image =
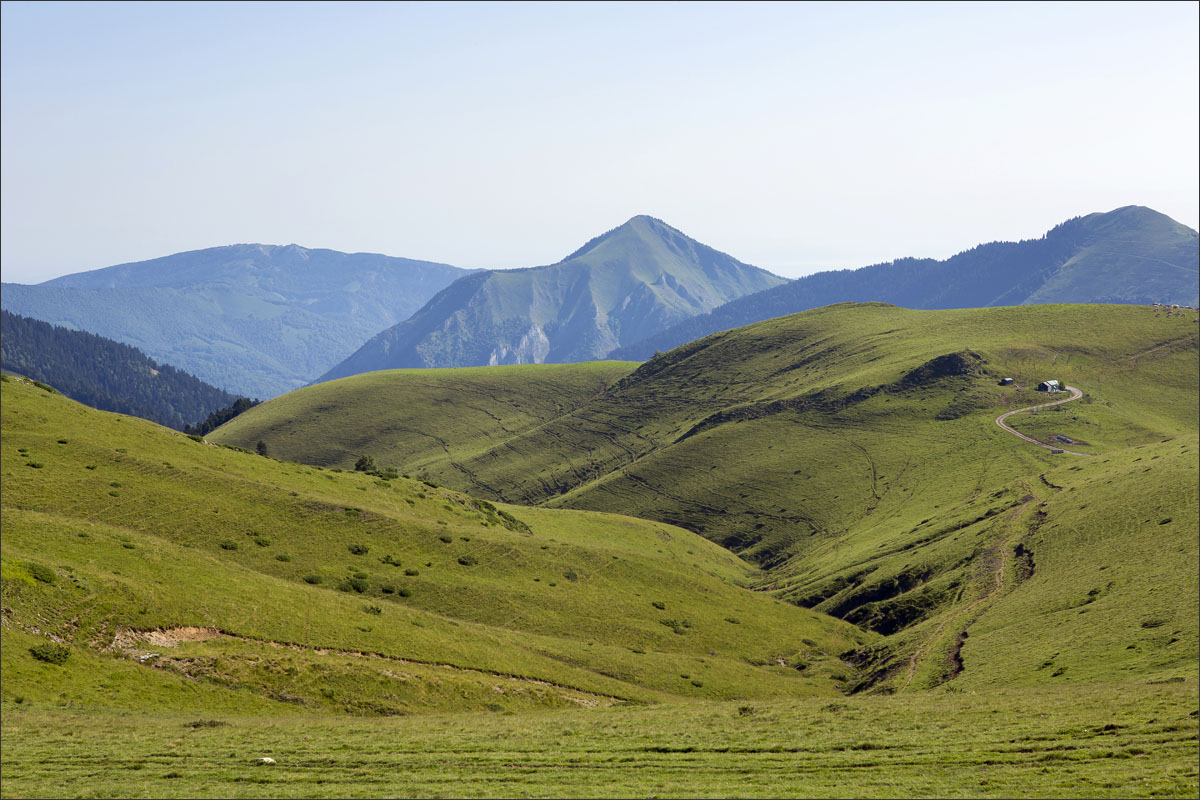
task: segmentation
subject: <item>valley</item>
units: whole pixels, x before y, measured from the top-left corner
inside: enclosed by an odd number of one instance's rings
[[[718,334],[653,359],[626,375],[573,410],[541,408],[529,423],[507,425],[516,395],[498,391],[491,438],[458,435],[457,423],[425,409],[439,402],[432,373],[382,372],[306,389],[254,409],[214,433],[216,440],[244,445],[279,442],[296,461],[349,466],[360,453],[482,497],[526,505],[614,512],[681,526],[739,554],[762,571],[752,586],[765,594],[842,619],[888,638],[855,654],[856,690],[895,691],[941,685],[1045,680],[1074,658],[1071,669],[1100,675],[1189,665],[1196,648],[1195,625],[1185,624],[1167,650],[1130,612],[1156,581],[1188,586],[1195,563],[1197,340],[1194,319],[1157,317],[1148,307],[1050,306],[929,312],[872,304],[842,304]],[[1051,371],[1083,389],[1079,400],[1007,418],[1017,432],[1068,437],[1093,456],[1081,460],[1024,442],[997,427],[995,418],[1046,397],[1032,388]],[[422,445],[406,434],[349,443],[308,431],[313,405],[334,391],[342,397],[336,417],[322,416],[325,430],[364,430],[368,413],[384,429],[411,429],[421,417],[425,434],[466,447]],[[1051,596],[1069,586],[1090,609],[1080,618],[1073,600],[1048,617],[1037,603],[1009,601],[1012,597]],[[1169,598],[1169,618],[1182,622],[1197,615],[1195,590]],[[569,379],[564,366],[509,368],[538,381]],[[1161,497],[1152,510],[1115,500],[1113,484],[1140,498]],[[1074,655],[1062,655],[1054,645],[1061,625],[1073,631]],[[1135,563],[1104,554],[1110,545],[1144,552]],[[383,392],[403,394],[407,400],[381,412]],[[964,669],[986,647],[987,669]],[[1000,376],[1016,376],[1013,386],[997,386]],[[1036,619],[1037,638],[1022,632]]]
[[[3,696],[6,740],[25,742],[4,765],[8,786],[41,747],[17,733],[32,724],[79,725],[81,747],[104,752],[109,713],[148,715],[144,747],[190,719],[213,720],[213,733],[186,733],[176,756],[148,758],[162,773],[188,775],[179,791],[220,794],[244,779],[277,797],[308,792],[315,751],[286,746],[256,720],[276,719],[279,733],[304,725],[309,749],[328,736],[415,735],[404,720],[447,720],[441,752],[472,752],[452,771],[389,749],[372,758],[409,772],[388,791],[427,793],[448,773],[488,794],[502,786],[585,794],[585,783],[539,782],[551,763],[510,755],[499,773],[470,729],[494,730],[520,752],[541,752],[544,724],[594,732],[571,764],[639,763],[637,774],[619,768],[615,794],[691,785],[679,772],[691,763],[704,787],[721,786],[726,759],[769,758],[798,772],[797,794],[832,794],[838,753],[936,753],[934,730],[889,727],[938,707],[1001,715],[1033,701],[1044,713],[1004,728],[1046,742],[1068,757],[1057,777],[1129,794],[1128,774],[1174,793],[1195,783],[1198,626],[1196,322],[1132,306],[1052,306],[919,312],[881,304],[842,304],[715,335],[640,364],[620,362],[377,372],[315,385],[253,407],[204,438],[89,409],[15,376],[3,380]],[[920,757],[895,763],[851,757],[845,768],[870,776],[863,794],[940,793],[969,762],[929,773]],[[288,766],[268,777],[233,765],[210,769],[211,747],[236,729]],[[993,774],[973,795],[1028,792],[1022,756],[989,738]],[[1164,720],[1177,720],[1147,772],[1108,761],[1137,751]],[[1106,713],[1120,747],[1079,741],[1081,718]],[[641,730],[653,718],[666,740],[641,751],[601,732]],[[756,765],[764,795],[789,783],[765,763]],[[1053,374],[1072,394],[1053,400],[1031,388]],[[755,730],[771,757],[729,742]],[[788,744],[819,733],[845,745]],[[1066,436],[1086,456],[1050,452]],[[868,733],[858,715],[895,721]],[[764,722],[796,716],[795,733]],[[703,735],[692,731],[696,714],[712,719]],[[147,775],[156,795],[175,785]]]
[[[1200,3],[18,2],[0,5],[0,798],[1200,798]]]

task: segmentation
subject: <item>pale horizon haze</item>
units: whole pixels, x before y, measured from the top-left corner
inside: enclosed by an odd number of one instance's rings
[[[1035,238],[1067,218],[1129,205],[1148,206],[1196,229],[1200,219],[1200,3],[63,3],[3,2],[0,6],[0,265],[5,282],[34,283],[69,273],[233,243],[290,244],[437,261],[462,267],[509,268],[550,264],[636,214],[650,214],[720,251],[787,277],[911,256],[944,258],[983,242]]]

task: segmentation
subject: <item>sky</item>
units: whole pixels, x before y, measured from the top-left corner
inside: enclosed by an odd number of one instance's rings
[[[232,243],[297,244],[497,269],[550,264],[636,214],[649,214],[741,260],[789,277],[911,256],[944,258],[983,242],[1035,238],[1065,219],[1133,204],[1149,206],[1195,229],[1200,225],[1200,3],[335,3],[1,3],[0,8],[0,269],[4,281],[34,283],[68,273]]]

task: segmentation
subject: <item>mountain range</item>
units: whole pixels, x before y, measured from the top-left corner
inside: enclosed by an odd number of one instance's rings
[[[786,280],[697,242],[658,219],[642,215],[594,239],[557,264],[530,269],[481,272],[458,281],[441,292],[411,318],[379,333],[360,349],[321,377],[321,381],[379,369],[406,367],[453,367],[532,363],[562,363],[600,359],[622,345],[631,344],[697,314],[707,312],[735,298],[784,284]]]
[[[444,264],[364,253],[350,253],[288,245],[238,244],[176,254],[161,258],[68,275],[36,285],[3,283],[2,304],[5,310],[69,328],[87,331],[135,346],[156,360],[167,362],[227,391],[267,398],[302,385],[350,353],[371,335],[411,315],[439,290],[469,271]]]
[[[708,334],[783,315],[840,302],[880,301],[915,309],[967,308],[1049,303],[1176,303],[1196,306],[1200,301],[1200,251],[1197,232],[1152,209],[1129,205],[1106,213],[1093,213],[1064,222],[1037,239],[983,244],[944,260],[907,258],[857,269],[822,272],[734,300],[710,312],[683,321],[640,342],[609,352],[609,358],[643,360]]]
[[[599,359],[641,360],[720,330],[838,302],[881,301],[919,310],[1052,303],[1200,303],[1200,249],[1197,232],[1149,208],[1129,206],[1067,220],[1037,239],[983,244],[944,260],[907,258],[854,270],[825,271],[790,282],[691,239],[660,220],[640,215],[592,240],[557,264],[526,269],[471,271],[433,262],[287,246],[231,245],[70,275],[34,286],[3,284],[2,306],[10,312],[123,341],[227,391],[267,398],[306,384],[379,369],[575,362]]]

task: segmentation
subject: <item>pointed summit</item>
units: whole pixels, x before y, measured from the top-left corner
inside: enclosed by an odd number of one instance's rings
[[[1149,207],[1131,205],[1081,216],[1060,223],[1040,238],[979,245],[943,261],[911,258],[861,268],[816,273],[752,296],[739,298],[714,311],[692,317],[647,340],[613,352],[612,358],[641,360],[715,332],[839,302],[885,302],[916,309],[960,308],[1048,303],[1120,303],[1147,304],[1158,301],[1194,306],[1200,299],[1200,233]]]
[[[496,271],[473,276],[449,286],[410,319],[380,334],[321,379],[327,380],[373,370],[402,367],[432,367],[527,363],[560,363],[601,359],[615,348],[660,331],[675,322],[705,312],[729,300],[784,283],[784,279],[701,244],[654,217],[640,215],[592,240],[557,264],[530,269]]]
[[[636,215],[621,225],[606,232],[590,240],[577,250],[566,257],[563,262],[569,261],[594,250],[600,244],[613,240],[623,240],[657,238],[665,238],[673,235],[687,239],[684,234],[659,219],[646,215]]]
[[[590,263],[598,260],[604,263],[619,262],[629,264],[640,278],[653,283],[661,275],[679,268],[686,270],[698,268],[711,280],[722,282],[731,281],[739,287],[737,296],[745,292],[746,285],[743,280],[747,276],[766,272],[694,240],[660,219],[647,215],[636,215],[625,223],[591,240],[560,263],[564,265],[584,260]],[[777,279],[772,286],[786,281]]]

